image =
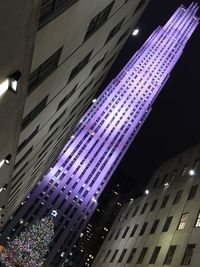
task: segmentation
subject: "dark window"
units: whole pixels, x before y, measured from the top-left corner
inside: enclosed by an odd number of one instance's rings
[[[143,214],[145,211],[148,205],[148,203],[145,203],[140,213],[141,214]]]
[[[161,203],[161,208],[165,208],[169,199],[169,195],[166,195],[163,200],[162,205]]]
[[[157,247],[156,246],[154,250],[151,258],[149,264],[155,264],[156,261],[161,248],[162,247],[158,246]]]
[[[78,74],[87,64],[89,60],[92,53],[92,51],[84,58],[83,59],[80,63],[79,61],[79,64],[75,67],[73,68],[69,77],[68,82],[70,82],[77,74],[78,76]]]
[[[122,238],[123,240],[126,236],[130,228],[131,227],[127,227],[124,232],[122,236]]]
[[[163,180],[162,178],[161,184],[164,184],[166,182],[168,175],[166,175],[168,174],[164,175]]]
[[[146,2],[146,0],[141,0],[137,6],[134,12],[134,14],[135,14],[143,7]]]
[[[90,73],[90,75],[99,67],[104,60],[106,55],[106,54],[98,61],[97,62],[93,67]]]
[[[130,28],[124,32],[120,37],[117,42],[116,46],[125,38],[126,38],[129,33],[130,29]]]
[[[118,263],[121,263],[127,251],[127,249],[123,249],[123,250],[118,260]]]
[[[160,178],[157,178],[154,183],[153,188],[154,188],[158,185],[159,179]]]
[[[40,29],[65,11],[78,1],[79,0],[42,0],[41,3],[40,15],[39,20],[39,24],[38,28]]]
[[[54,120],[54,122],[50,125],[49,130],[50,131],[61,119],[64,115],[65,115],[66,111],[65,109],[58,117],[58,118]]]
[[[112,257],[110,262],[112,263],[116,257],[118,253],[118,251],[120,250],[116,249]]]
[[[115,56],[115,53],[106,63],[103,69],[104,70],[111,62],[111,60],[112,62]]]
[[[24,141],[19,145],[17,149],[17,153],[18,153],[23,150],[23,149],[34,137],[38,132],[39,128],[39,126],[37,126],[37,127]]]
[[[133,228],[132,233],[131,231],[130,237],[133,237],[138,227],[138,224],[136,224]]]
[[[163,264],[166,265],[170,265],[172,261],[175,251],[177,246],[175,245],[173,245],[169,247],[166,257]]]
[[[194,244],[188,244],[185,251],[182,261],[181,265],[189,265],[191,262],[192,257],[193,253],[193,251],[196,245]]]
[[[155,220],[150,231],[150,234],[156,233],[155,232],[159,223],[159,219],[158,219],[156,220]]]
[[[57,127],[49,136],[45,141],[44,140],[43,146],[45,146],[54,134],[58,131],[59,127]]]
[[[169,228],[173,217],[171,216],[167,218],[165,222],[164,226],[162,230],[162,232],[167,232]]]
[[[47,101],[48,97],[49,96],[46,96],[30,113],[26,115],[26,116],[22,121],[22,127],[21,127],[23,131],[38,115],[39,115],[46,106]]]
[[[27,93],[28,95],[40,84],[57,68],[61,53],[62,49],[61,47],[58,51],[57,51],[51,56],[35,70],[30,74],[30,77],[28,91]]]
[[[114,3],[114,1],[112,1],[107,7],[92,19],[88,27],[88,28],[87,32],[85,36],[85,40],[87,39],[97,31],[106,21],[108,17]]]
[[[78,84],[71,90],[71,92],[64,97],[60,102],[58,106],[57,111],[66,103],[75,92],[76,90],[76,88]]]
[[[107,252],[105,257],[103,261],[104,263],[106,260],[109,256],[111,252],[111,250],[107,250],[109,251]]]
[[[136,252],[136,248],[133,248],[131,251],[127,260],[127,263],[131,263]]]
[[[175,198],[173,202],[173,204],[175,204],[179,203],[179,202],[181,198],[182,192],[184,191],[180,190],[182,191],[178,191],[176,194]]]
[[[15,165],[14,168],[15,169],[29,156],[33,149],[33,145],[21,158]]]
[[[139,234],[139,236],[143,235],[145,231],[148,224],[148,222],[145,222],[143,225]]]
[[[115,240],[118,238],[121,231],[121,229],[120,227],[115,237]]]
[[[147,252],[148,248],[146,247],[144,247],[141,252],[137,262],[137,264],[141,264],[143,261]]]
[[[59,199],[60,195],[58,194],[54,199],[52,202],[52,205],[54,205],[57,201]]]
[[[156,200],[154,200],[150,209],[150,211],[153,211],[155,208],[157,204],[158,200],[157,198]]]
[[[137,206],[134,211],[132,217],[136,216],[137,213],[139,209],[139,206]]]
[[[198,187],[198,185],[194,185],[193,187],[192,185],[190,192],[188,196],[188,200],[190,200],[194,198],[196,194]]]
[[[114,230],[113,230],[108,240],[109,242],[111,240],[114,233]]]
[[[106,40],[105,44],[111,40],[117,33],[120,29],[123,23],[124,19],[124,17],[110,32]]]

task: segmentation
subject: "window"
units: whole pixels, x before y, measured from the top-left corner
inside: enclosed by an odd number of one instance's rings
[[[90,73],[90,75],[99,67],[104,60],[107,53],[98,61],[97,62],[93,67]]]
[[[141,264],[143,261],[147,252],[148,248],[146,247],[144,247],[141,252],[137,262],[137,264]]]
[[[107,250],[109,251],[107,252],[105,257],[103,261],[104,263],[106,260],[109,256],[111,252],[111,250]]]
[[[150,209],[150,211],[153,211],[155,208],[157,204],[158,200],[157,198],[156,200],[154,200]]]
[[[192,185],[190,192],[188,196],[188,200],[190,200],[194,198],[196,194],[198,187],[198,185],[194,185],[193,187]]]
[[[162,232],[167,232],[170,226],[173,216],[171,216],[167,218],[165,222],[164,226],[162,230]]]
[[[157,178],[154,183],[153,186],[154,189],[158,184],[159,180],[159,178]]]
[[[173,181],[175,178],[177,174],[177,170],[175,170],[172,174],[171,179],[170,177],[170,181]]]
[[[61,118],[65,115],[66,111],[65,109],[57,118],[58,119],[55,119],[53,123],[50,125],[49,130],[50,131],[53,127],[54,129],[54,127],[61,119]]]
[[[146,0],[141,0],[137,6],[134,12],[135,15],[138,11],[139,10],[143,7],[146,2]]]
[[[139,236],[143,235],[145,231],[148,224],[148,222],[145,222],[143,225],[139,234]]]
[[[118,238],[121,231],[121,228],[120,228],[117,233],[115,237],[115,240]]]
[[[43,63],[35,70],[30,74],[30,77],[28,91],[27,93],[28,95],[40,84],[57,68],[61,53],[62,49],[61,47],[59,50],[58,50]]]
[[[163,264],[166,265],[170,265],[172,261],[175,251],[177,246],[175,245],[173,245],[169,247],[166,257]]]
[[[130,228],[131,227],[127,227],[124,232],[122,236],[122,238],[123,240],[126,236]]]
[[[181,176],[183,176],[187,174],[188,168],[189,167],[185,166],[184,167],[182,171]]]
[[[193,251],[196,245],[194,244],[188,244],[185,251],[182,261],[181,265],[189,265],[191,262],[192,257],[193,253]]]
[[[116,249],[112,257],[110,262],[112,263],[116,257],[118,253],[118,251],[120,250]]]
[[[116,46],[125,38],[126,38],[129,33],[130,29],[130,28],[124,32],[120,37],[117,42]]]
[[[195,227],[200,227],[200,212],[199,212],[195,225]]]
[[[22,121],[22,127],[21,127],[23,131],[38,115],[39,115],[46,106],[47,101],[48,97],[49,96],[46,96],[30,113],[26,115],[26,116]]]
[[[123,249],[123,250],[119,258],[118,263],[121,263],[127,251],[127,249]]]
[[[17,153],[18,153],[23,150],[23,149],[34,137],[38,132],[39,128],[39,126],[37,126],[37,127],[24,141],[19,145],[17,149]]]
[[[138,227],[138,224],[136,224],[133,228],[132,233],[131,231],[130,237],[133,237]]]
[[[178,227],[178,230],[183,230],[185,227],[188,217],[188,213],[186,213],[182,214]]]
[[[159,219],[158,219],[156,220],[155,220],[150,231],[150,234],[156,233],[155,232],[159,223]]]
[[[39,20],[39,29],[40,29],[65,11],[78,1],[79,0],[42,0],[41,3],[40,15]]]
[[[158,246],[157,247],[156,246],[154,250],[151,258],[149,264],[155,264],[156,261],[161,248],[162,247]]]
[[[145,211],[148,205],[148,203],[145,203],[142,209],[140,214],[143,214]]]
[[[114,230],[113,230],[108,240],[109,242],[111,240],[114,233]]]
[[[71,92],[64,97],[60,102],[58,106],[57,111],[66,103],[75,92],[76,90],[76,88],[78,84],[71,90]]]
[[[131,251],[127,260],[127,263],[131,263],[133,259],[137,249],[135,248],[134,247]]]
[[[132,217],[136,216],[137,213],[139,209],[139,206],[137,206],[134,211]]]
[[[26,159],[27,159],[28,155],[29,156],[33,149],[33,145],[21,158],[16,164],[15,163],[14,169],[17,169],[22,162]]]
[[[180,190],[182,191],[178,191],[176,194],[173,204],[175,204],[179,203],[179,202],[181,198],[182,192],[184,191]]]
[[[98,30],[106,21],[113,6],[114,2],[113,0],[107,7],[92,19],[88,27],[87,33],[86,33],[84,41],[85,40],[86,40]]]
[[[110,32],[106,40],[105,44],[111,40],[116,34],[120,29],[123,23],[124,19],[124,17]]]
[[[169,195],[166,195],[163,200],[162,205],[161,203],[161,208],[165,208],[167,204],[169,197]]]
[[[79,62],[77,66],[72,69],[70,76],[68,80],[69,83],[72,79],[74,79],[75,76],[78,75],[78,74],[87,64],[89,60],[92,53],[92,51],[90,51],[90,53],[84,58],[83,59],[81,62]]]

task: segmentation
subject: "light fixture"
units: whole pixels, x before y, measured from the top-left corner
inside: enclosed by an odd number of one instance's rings
[[[146,196],[147,195],[149,194],[149,190],[147,188],[145,191]]]
[[[5,159],[4,159],[0,161],[0,169],[2,167],[5,162]]]
[[[2,95],[8,90],[9,86],[9,79],[8,79],[4,80],[4,81],[0,83],[0,97]]]
[[[139,32],[139,29],[134,29],[133,34],[132,32],[132,36],[136,36]]]
[[[93,98],[92,103],[95,103],[96,101],[96,99],[94,99]]]
[[[11,159],[11,155],[9,153],[5,158],[5,162],[8,166],[9,164]]]
[[[189,171],[189,175],[193,176],[195,173],[196,172],[192,169]]]
[[[168,187],[169,185],[169,183],[165,183],[164,186],[164,187]]]
[[[9,76],[9,89],[10,89],[16,93],[17,91],[17,89],[18,83],[21,77],[21,72],[19,71],[14,72],[12,75]]]

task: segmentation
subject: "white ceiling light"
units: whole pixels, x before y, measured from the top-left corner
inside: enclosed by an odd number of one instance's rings
[[[132,36],[134,36],[138,35],[139,31],[139,29],[134,29],[134,32],[133,30]]]
[[[192,169],[189,171],[189,175],[193,176],[195,173],[196,172]]]
[[[8,90],[9,86],[9,79],[8,79],[4,80],[4,81],[0,83],[0,97],[2,95]]]

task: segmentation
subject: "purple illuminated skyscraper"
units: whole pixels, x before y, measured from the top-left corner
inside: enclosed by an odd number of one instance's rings
[[[75,242],[97,206],[97,201],[100,195],[110,178],[138,131],[150,112],[152,104],[169,77],[170,73],[183,51],[185,45],[198,24],[199,18],[195,15],[198,8],[197,4],[193,3],[187,8],[180,6],[170,19],[163,27],[159,26],[130,60],[118,75],[107,87],[83,117],[70,139],[65,146],[57,161],[31,194],[29,198],[16,214],[14,219],[9,223],[4,232],[4,236],[9,236],[13,227],[17,233],[26,221],[31,222],[35,217],[39,218],[54,210],[54,214],[58,213],[55,219],[57,224],[56,229],[56,235],[51,248],[53,248],[47,259],[47,266],[58,266],[67,259],[73,248]]]

